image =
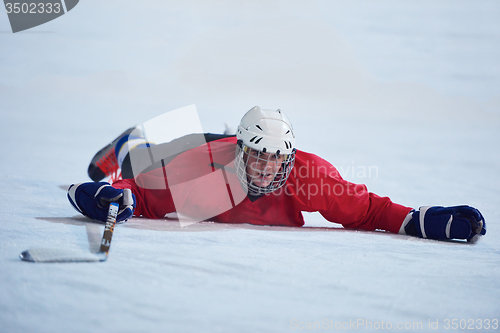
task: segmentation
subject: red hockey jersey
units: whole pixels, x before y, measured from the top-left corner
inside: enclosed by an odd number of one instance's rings
[[[130,188],[136,197],[137,203],[134,215],[150,218],[163,218],[166,214],[176,212],[191,219],[230,223],[246,223],[259,225],[304,226],[303,212],[318,212],[329,221],[341,224],[345,227],[367,230],[381,229],[397,234],[405,217],[412,208],[393,203],[390,199],[368,192],[365,185],[355,184],[342,179],[336,168],[328,162],[315,155],[297,150],[295,160],[295,165],[284,187],[274,192],[251,200],[246,194],[238,179],[234,166],[236,138],[231,137],[214,141],[182,153],[163,167],[140,175],[134,179],[126,179],[115,182],[113,186],[117,188]]]

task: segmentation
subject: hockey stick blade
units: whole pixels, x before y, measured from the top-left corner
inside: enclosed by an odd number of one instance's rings
[[[43,263],[72,262],[95,262],[102,261],[106,260],[106,254],[101,252],[93,253],[75,250],[65,250],[45,248],[36,248],[34,249],[30,249],[23,252],[20,255],[21,260],[31,262]]]
[[[109,207],[108,215],[100,248],[100,252],[94,253],[85,252],[80,250],[64,250],[58,249],[38,248],[26,250],[20,254],[20,259],[24,261],[42,263],[53,263],[76,262],[94,262],[105,261],[107,258],[110,246],[112,236],[116,222],[119,207],[118,203],[112,202]]]

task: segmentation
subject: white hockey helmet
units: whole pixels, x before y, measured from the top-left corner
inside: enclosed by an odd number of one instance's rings
[[[258,106],[255,106],[246,113],[241,120],[240,124],[237,131],[237,138],[243,142],[247,146],[253,149],[269,153],[288,154],[292,153],[295,143],[295,138],[292,126],[286,115],[280,110],[270,110],[262,109]]]
[[[269,193],[278,189],[284,185],[293,167],[295,156],[295,137],[292,126],[287,116],[280,110],[274,110],[262,109],[258,106],[255,106],[244,115],[237,130],[238,148],[236,152],[236,158],[235,163],[238,175],[243,185],[247,187],[249,195],[259,195]],[[248,172],[249,168],[249,155],[252,151],[255,157],[260,165],[266,166],[272,163],[270,157],[276,158],[277,156],[281,164],[274,172],[274,178],[264,186],[257,185],[254,183],[263,183],[256,180],[255,176],[255,172]]]

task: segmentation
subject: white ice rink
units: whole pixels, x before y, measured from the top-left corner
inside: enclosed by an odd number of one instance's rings
[[[242,1],[84,0],[64,16],[33,29],[13,34],[5,11],[0,11],[0,332],[190,332],[399,331],[410,332],[499,331],[500,312],[500,61],[500,1],[386,1]],[[225,123],[234,128],[243,114],[254,105],[285,110],[294,125],[299,149],[315,153],[335,164],[347,180],[366,184],[369,190],[406,206],[469,204],[482,210],[489,231],[478,244],[431,241],[385,233],[345,230],[315,214],[304,214],[308,227],[294,228],[204,223],[181,227],[177,222],[136,218],[116,227],[108,261],[101,263],[34,264],[19,260],[20,252],[33,247],[92,250],[99,241],[104,227],[76,214],[61,187],[70,183],[88,181],[87,167],[92,155],[128,127],[146,121],[165,112],[195,103],[205,132],[222,132]]]

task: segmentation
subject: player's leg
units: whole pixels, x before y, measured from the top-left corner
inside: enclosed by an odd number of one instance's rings
[[[112,181],[119,178],[119,172],[122,166],[124,160],[130,150],[142,146],[146,147],[148,145],[140,131],[134,127],[132,127],[123,132],[110,143],[97,152],[90,162],[88,169],[88,175],[93,181],[98,182],[107,177],[111,177]]]
[[[232,136],[231,134],[216,134],[210,133],[186,135],[166,143],[156,144],[147,142],[139,128],[132,127],[128,129],[99,151],[93,158],[88,168],[88,175],[93,181],[98,182],[107,177],[111,177],[110,182],[120,179],[129,179],[133,178],[142,172],[146,172],[163,166],[167,164],[174,158],[181,153],[206,143],[212,141]]]

